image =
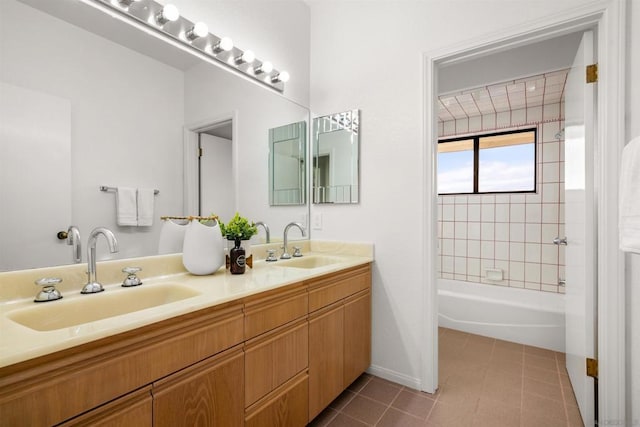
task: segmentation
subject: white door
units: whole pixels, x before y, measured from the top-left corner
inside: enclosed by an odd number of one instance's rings
[[[593,32],[585,32],[567,79],[565,90],[565,189],[566,273],[566,365],[585,425],[590,426],[594,424],[594,380],[586,375],[586,358],[595,358],[596,350],[596,298],[595,203],[593,177],[594,165],[595,84],[586,84],[586,65],[594,63]]]
[[[200,133],[200,145],[202,152],[200,159],[200,197],[201,215],[217,214],[222,221],[228,221],[235,213],[235,198],[232,162],[232,141],[221,137]]]

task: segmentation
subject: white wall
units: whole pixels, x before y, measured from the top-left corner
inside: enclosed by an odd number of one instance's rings
[[[421,372],[421,333],[423,286],[421,250],[424,232],[421,226],[424,188],[422,173],[422,98],[423,88],[422,53],[458,43],[504,28],[512,28],[523,22],[539,18],[581,4],[582,0],[496,1],[433,1],[413,2],[379,1],[311,1],[311,105],[314,116],[355,108],[361,108],[361,203],[356,206],[312,206],[312,212],[322,212],[323,230],[314,232],[314,238],[342,239],[372,241],[377,246],[373,278],[373,365],[382,369],[388,377],[419,387]],[[343,50],[335,46],[349,46]]]
[[[627,276],[627,328],[628,344],[627,355],[628,371],[627,398],[628,418],[633,422],[640,423],[640,287],[640,255],[629,254],[626,259],[628,267]],[[626,101],[627,140],[640,136],[640,83],[638,79],[640,75],[640,3],[636,0],[629,0],[627,14],[627,38],[627,71],[626,86],[628,95]]]
[[[68,100],[71,106],[72,223],[81,229],[83,245],[93,227],[105,226],[113,230],[119,241],[120,253],[109,255],[103,240],[99,240],[98,259],[115,257],[122,258],[156,253],[160,227],[157,219],[153,227],[117,227],[115,217],[115,194],[98,191],[99,185],[155,188],[161,190],[155,201],[156,218],[160,215],[182,214],[182,163],[183,77],[182,72],[13,0],[1,0],[0,81]],[[63,245],[61,249],[71,252],[71,247]],[[70,190],[51,188],[52,192]],[[32,173],[27,167],[24,173]]]
[[[306,106],[309,104],[309,7],[301,0],[258,1],[252,0],[218,0],[214,1],[198,0],[159,0],[161,4],[171,3],[176,5],[184,17],[192,21],[204,21],[209,27],[210,32],[219,36],[227,36],[232,38],[236,46],[243,50],[252,49],[260,60],[271,60],[277,70],[287,70],[291,76],[291,80],[285,84],[284,96]]]

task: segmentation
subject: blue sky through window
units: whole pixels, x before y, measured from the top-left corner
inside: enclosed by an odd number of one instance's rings
[[[492,148],[481,149],[479,153],[479,192],[530,191],[535,190],[535,144],[532,143]]]

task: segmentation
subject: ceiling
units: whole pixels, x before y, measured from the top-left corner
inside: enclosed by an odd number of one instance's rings
[[[568,69],[528,77],[463,91],[439,96],[438,101],[438,115],[439,121],[446,121],[526,108],[540,106],[544,104],[558,103],[564,98],[564,91]]]

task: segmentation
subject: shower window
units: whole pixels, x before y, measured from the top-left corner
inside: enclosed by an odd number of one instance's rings
[[[530,129],[470,136],[460,138],[440,140],[438,146],[438,194],[475,194],[498,193],[536,192],[536,147],[537,133],[535,128]]]

